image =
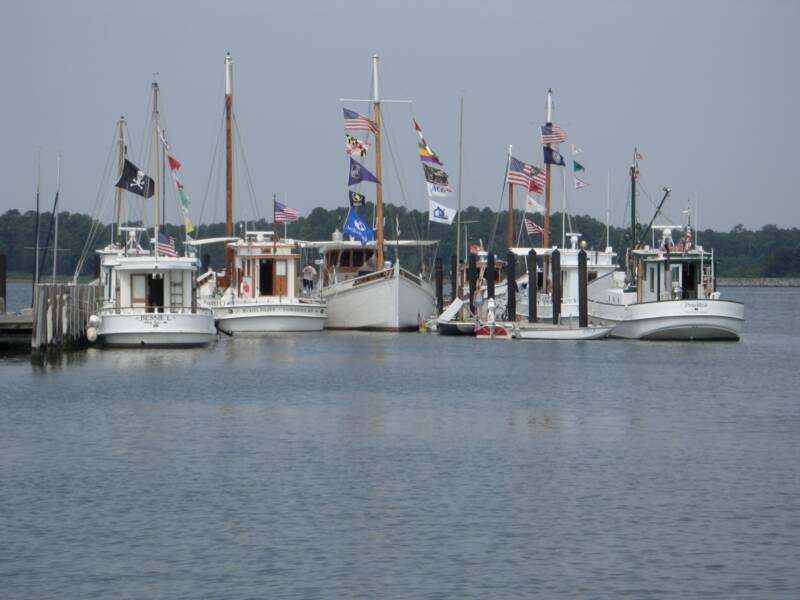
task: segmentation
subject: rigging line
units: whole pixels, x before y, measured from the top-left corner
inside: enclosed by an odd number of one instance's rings
[[[212,160],[202,202],[200,214],[198,220],[198,224],[203,223],[203,217],[210,190],[211,182],[213,175],[214,175],[216,162],[219,151],[220,140],[221,140],[224,121],[224,104],[223,107],[223,117],[220,121],[220,125],[213,153],[212,154]]]
[[[244,148],[244,144],[238,124],[236,113],[234,113],[233,118],[234,126],[237,138],[239,142],[238,146],[245,172],[245,179],[250,196],[251,203],[251,207],[254,211],[255,220],[260,220],[261,218],[260,212],[258,207],[256,195],[246,155]]]
[[[386,119],[386,136],[387,144],[397,180],[404,206],[407,208],[407,215],[409,207],[405,190],[402,180],[402,175],[395,156],[391,142],[390,123],[390,119]],[[419,228],[412,217],[410,220],[417,239],[419,240]]]
[[[110,171],[111,158],[114,152],[114,147],[117,142],[117,138],[118,132],[115,124],[109,151],[107,153],[106,163],[104,167],[92,211],[92,222],[88,236],[85,242],[77,263],[73,278],[73,282],[75,282],[92,247],[100,225],[100,210],[103,203],[102,199],[104,194],[104,190]]]
[[[499,222],[500,212],[502,208],[504,198],[511,155],[510,152],[507,156],[506,165],[503,174],[503,182],[501,188],[501,193],[496,214],[494,226],[487,249],[488,251],[492,251],[493,246],[496,233]]]
[[[136,214],[133,216],[138,216],[138,223],[143,225],[144,223],[143,207],[141,202],[136,202],[131,204],[125,203],[125,214],[129,223],[132,219],[132,213]],[[125,119],[124,124],[126,134],[125,141],[125,156],[127,157],[128,154],[127,149],[132,147],[134,145],[127,142],[134,140],[131,134],[127,119]],[[139,166],[144,163],[139,162]],[[137,239],[139,235],[137,232]],[[133,154],[133,155],[135,159],[135,154]]]

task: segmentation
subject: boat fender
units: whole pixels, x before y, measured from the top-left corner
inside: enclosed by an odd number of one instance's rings
[[[95,327],[91,326],[89,326],[86,331],[86,336],[87,340],[91,343],[95,342],[97,338],[97,331]]]

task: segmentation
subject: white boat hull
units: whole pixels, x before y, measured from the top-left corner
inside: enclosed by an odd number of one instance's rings
[[[430,286],[416,277],[402,271],[398,267],[339,283],[324,288],[321,294],[327,305],[328,315],[326,327],[332,329],[355,329],[392,331],[417,330],[420,318],[426,318],[435,312],[435,297]]]
[[[326,319],[326,309],[324,305],[319,303],[309,303],[292,302],[280,304],[239,304],[232,306],[214,307],[214,313],[219,329],[227,333],[246,333],[291,332],[319,331],[323,329]]]
[[[620,338],[654,340],[736,340],[740,339],[744,318],[744,307],[741,303],[719,300],[674,300],[626,305],[617,305],[589,300],[589,313],[593,320],[615,326],[610,336]]]
[[[100,341],[104,346],[113,347],[167,346],[180,347],[205,345],[212,341],[217,335],[213,316],[209,310],[196,313],[177,314],[173,313],[145,313],[117,314],[113,312],[100,315],[100,322],[97,334]]]

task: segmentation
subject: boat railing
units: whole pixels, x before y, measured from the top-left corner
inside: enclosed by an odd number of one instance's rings
[[[150,306],[120,307],[110,306],[99,309],[98,313],[100,316],[105,315],[125,315],[129,316],[163,314],[169,315],[184,314],[198,314],[213,315],[211,308],[196,306],[197,307],[185,306]]]

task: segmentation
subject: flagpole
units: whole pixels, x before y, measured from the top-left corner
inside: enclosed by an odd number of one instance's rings
[[[123,191],[121,187],[116,187],[116,206],[115,215],[116,227],[112,228],[112,242],[119,246],[122,246],[121,233],[121,217],[122,195]],[[125,143],[124,136],[124,116],[120,116],[118,123],[119,127],[119,135],[118,144],[119,148],[118,167],[118,179],[121,178],[124,168]]]
[[[461,208],[463,181],[463,169],[463,113],[464,99],[462,94],[460,99],[459,144],[459,170],[458,179],[459,183],[458,194],[457,227],[456,259],[456,264],[457,282],[452,282],[454,295],[460,298],[463,292],[458,284],[460,280],[460,245],[461,223]]]
[[[379,95],[378,64],[379,57],[376,53],[372,58],[372,99],[374,107],[376,129],[375,136],[375,150],[376,172],[376,216],[377,244],[376,270],[381,270],[384,264],[383,245],[384,240],[383,219],[382,190],[381,145],[381,107]]]
[[[233,68],[230,53],[226,53],[225,62],[225,119],[226,141],[226,224],[225,235],[229,238],[234,236],[233,215],[233,176],[232,139],[233,79]],[[228,287],[233,286],[234,262],[234,251],[226,241],[225,250],[225,276]]]
[[[513,184],[507,180],[508,188],[509,203],[508,212],[508,249],[510,250],[513,246]],[[509,162],[512,155],[512,145],[509,145]],[[508,180],[508,175],[506,175],[506,176]],[[508,173],[507,169],[506,173]]]
[[[545,166],[546,167],[545,212],[544,226],[543,243],[544,247],[548,248],[550,244],[550,221],[551,205],[550,201],[551,191],[551,163],[547,162]],[[552,89],[548,89],[546,100],[546,122],[547,126],[552,126],[552,113],[553,109],[552,94]],[[545,145],[549,150],[552,146],[549,143]]]

